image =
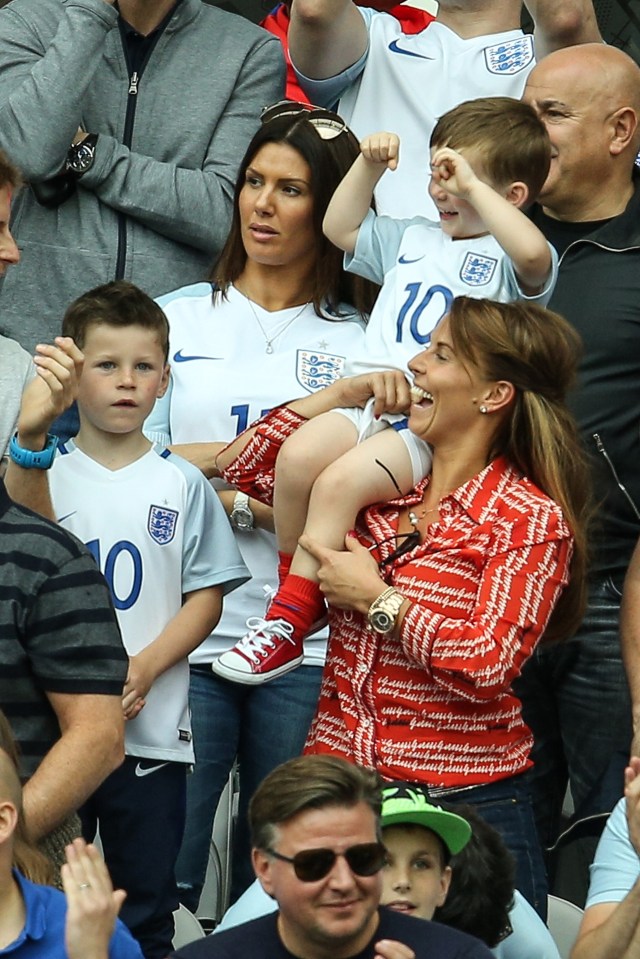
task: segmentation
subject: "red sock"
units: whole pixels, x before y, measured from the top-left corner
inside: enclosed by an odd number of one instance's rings
[[[278,578],[278,586],[280,589],[289,573],[293,557],[293,554],[278,551],[278,568],[277,572]]]
[[[307,579],[293,574],[289,574],[275,596],[266,616],[266,620],[283,619],[292,624],[294,628],[293,639],[300,642],[309,631],[314,621],[320,617],[324,609],[324,599],[318,584]]]

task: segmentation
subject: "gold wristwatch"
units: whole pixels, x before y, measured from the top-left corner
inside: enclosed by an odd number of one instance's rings
[[[395,627],[400,609],[406,598],[393,587],[389,587],[370,605],[367,615],[368,623],[370,628],[381,635],[387,635],[392,632]]]

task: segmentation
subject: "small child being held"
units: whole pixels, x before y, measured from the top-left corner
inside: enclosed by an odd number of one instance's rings
[[[429,190],[441,217],[439,224],[420,217],[405,221],[376,215],[371,208],[374,188],[386,171],[396,169],[400,145],[394,133],[373,134],[361,143],[361,153],[337,189],[327,209],[323,229],[331,241],[345,251],[345,268],[383,285],[366,329],[366,354],[350,364],[346,374],[393,369],[408,373],[407,361],[429,344],[432,332],[458,294],[507,302],[522,298],[546,305],[556,282],[557,256],[539,230],[521,210],[535,200],[548,174],[551,146],[544,126],[529,105],[507,98],[485,98],[461,104],[440,118],[431,137],[431,179]],[[372,402],[364,409],[334,410],[305,423],[282,447],[275,468],[274,515],[279,554],[279,586],[265,616],[249,619],[247,635],[211,665],[220,676],[245,684],[258,684],[284,674],[302,661],[302,639],[321,622],[325,606],[317,580],[317,561],[297,544],[303,532],[320,545],[340,551],[360,508],[408,492],[430,470],[430,448],[406,429],[406,418],[396,414],[375,415]]]
[[[131,283],[115,281],[85,293],[66,310],[62,333],[73,338],[86,357],[78,388],[79,434],[60,447],[50,472],[51,496],[58,522],[81,539],[91,551],[109,586],[130,661],[123,697],[126,760],[101,785],[80,811],[85,837],[92,841],[98,825],[106,861],[116,886],[128,889],[121,916],[139,941],[146,956],[164,956],[170,953],[177,896],[174,869],[184,827],[187,771],[194,760],[188,705],[188,655],[213,630],[221,614],[223,595],[249,578],[222,506],[201,472],[168,450],[153,445],[142,433],[142,424],[168,385],[168,322],[160,306]],[[99,646],[91,654],[100,657]]]

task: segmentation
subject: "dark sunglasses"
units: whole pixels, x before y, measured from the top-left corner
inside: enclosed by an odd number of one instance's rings
[[[407,553],[413,550],[420,542],[420,534],[417,528],[417,521],[414,516],[410,511],[411,523],[415,526],[410,532],[397,534],[375,543],[369,548],[369,552],[373,552],[386,543],[394,541],[403,540],[386,558],[380,561],[378,565],[381,569],[397,560]],[[387,466],[378,459],[375,459],[375,463],[384,470],[393,484],[400,498],[403,495],[393,474]]]
[[[343,119],[332,111],[322,108],[292,100],[283,100],[263,109],[260,118],[263,125],[277,118],[289,116],[303,116],[313,127],[322,139],[329,140],[336,138],[346,130],[347,126]]]
[[[304,882],[312,882],[320,880],[327,876],[333,867],[339,855],[343,855],[351,871],[356,875],[364,877],[372,876],[380,870],[384,864],[387,853],[383,844],[378,842],[353,845],[341,853],[337,853],[330,849],[320,848],[302,850],[291,858],[279,853],[272,848],[267,848],[267,853],[277,859],[292,864],[297,878]]]
[[[396,542],[403,540],[386,558],[379,561],[378,566],[381,569],[391,564],[404,555],[411,551],[420,544],[420,534],[418,530],[414,530],[410,532],[398,534],[384,539],[367,548],[371,554],[388,542]]]

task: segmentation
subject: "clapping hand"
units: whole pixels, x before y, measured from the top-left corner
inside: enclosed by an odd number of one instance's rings
[[[122,890],[114,890],[106,865],[97,848],[81,839],[77,839],[65,849],[66,861],[61,870],[62,882],[67,901],[65,937],[66,951],[69,959],[107,959],[110,941],[118,914],[127,894]]]

